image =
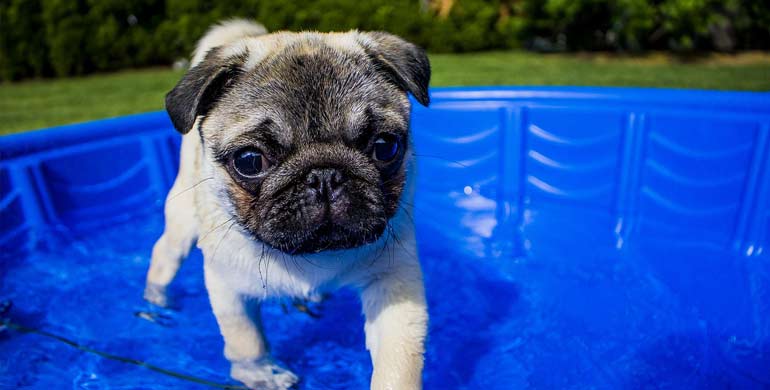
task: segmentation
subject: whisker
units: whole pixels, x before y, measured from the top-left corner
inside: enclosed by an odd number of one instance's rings
[[[396,237],[393,238],[396,239],[396,243],[401,247],[402,251],[416,260],[419,261],[417,254],[412,252],[405,246],[401,240]],[[411,215],[408,210],[401,205],[398,206],[404,211],[404,213],[412,220],[412,224],[414,225],[414,221],[412,216]]]
[[[393,265],[395,261],[395,255],[394,257],[395,251],[395,246],[393,245],[394,246],[390,246],[389,255],[389,267],[393,267]],[[400,241],[396,234],[395,229],[391,227],[392,233],[393,242],[400,246]]]
[[[303,260],[312,265],[316,267],[322,268],[321,266],[315,263],[308,258],[303,254],[298,255],[301,257],[302,257]]]
[[[399,205],[399,206],[404,213],[409,219],[411,221],[412,225],[415,225],[416,223],[412,214],[409,209],[406,208],[401,205]],[[413,208],[414,208],[414,205],[412,204],[406,204]]]
[[[281,255],[281,259],[283,264],[283,266],[285,270],[288,270],[288,265],[286,259],[286,255],[282,253]]]
[[[300,257],[306,262],[314,266],[315,267],[325,269],[333,269],[324,267],[319,264],[312,261],[303,254],[302,254],[297,255]]]
[[[265,292],[267,295],[267,289],[269,278],[269,269],[271,257],[274,257],[272,256],[268,256],[265,260],[265,283],[264,281],[265,287]]]
[[[216,254],[218,250],[219,247],[225,239],[228,234],[236,222],[234,220],[229,226],[225,233],[216,245],[215,250],[212,256],[212,258],[216,258]]]
[[[266,252],[266,248],[265,245],[262,245],[262,249],[260,257],[258,263],[258,272],[260,277],[260,281],[262,281],[262,285],[263,289],[266,295],[267,293],[267,279],[263,276],[261,268],[261,265],[265,257]]]
[[[289,257],[297,270],[302,273],[304,274],[305,272],[304,268],[300,267],[299,263],[297,259],[297,256],[289,256]]]
[[[389,221],[386,224],[387,233],[384,240],[383,245],[380,247],[376,256],[372,256],[372,258],[368,267],[372,267],[376,261],[382,258],[384,253],[390,245],[391,236],[394,234],[393,229]]]
[[[414,217],[415,213],[419,212],[423,212],[425,210],[421,207],[417,207],[416,203],[405,201],[407,200],[402,200],[398,206],[399,207],[405,211],[406,215],[410,218],[412,223],[414,224],[415,222]],[[404,206],[408,206],[410,208],[405,208]]]
[[[223,226],[228,223],[234,220],[235,218],[236,217],[232,217],[220,224],[215,227],[202,236],[198,241],[200,243],[204,241],[208,236],[209,235]]]
[[[201,180],[195,184],[179,192],[168,198],[167,198],[166,202],[169,202],[179,196],[187,192],[188,191],[193,189],[204,182],[213,179],[213,177],[209,177]]]

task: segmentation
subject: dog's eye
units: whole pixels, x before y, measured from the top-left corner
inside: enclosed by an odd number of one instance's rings
[[[399,142],[397,137],[391,134],[381,134],[374,142],[373,158],[383,162],[388,162],[394,159],[398,155],[399,149]]]
[[[269,162],[259,150],[251,148],[248,148],[237,151],[234,155],[233,160],[233,166],[238,174],[246,178],[254,178],[263,170],[268,168]]]

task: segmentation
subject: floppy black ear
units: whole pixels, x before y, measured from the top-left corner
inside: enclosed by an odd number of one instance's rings
[[[183,134],[188,133],[193,125],[197,116],[206,114],[226,89],[232,82],[240,71],[240,62],[236,59],[220,59],[216,48],[208,52],[204,60],[188,71],[179,82],[165,97],[165,103],[166,109],[176,130]]]
[[[423,49],[396,36],[385,32],[371,32],[362,34],[369,39],[361,39],[360,43],[369,56],[398,86],[414,95],[418,102],[425,106],[429,104],[428,88],[431,72],[429,60]]]

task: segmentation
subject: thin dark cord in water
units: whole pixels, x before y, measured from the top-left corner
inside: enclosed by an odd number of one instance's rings
[[[221,389],[244,390],[248,390],[246,386],[224,384],[211,381],[185,374],[162,368],[140,360],[115,355],[86,346],[64,337],[42,330],[29,327],[13,322],[9,319],[5,318],[0,321],[0,324],[8,328],[16,330],[23,333],[35,334],[53,339],[73,347],[87,353],[94,354],[103,358],[130,364],[146,368],[156,372],[183,380],[203,385]]]

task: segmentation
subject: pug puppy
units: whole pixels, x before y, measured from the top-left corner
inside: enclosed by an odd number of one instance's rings
[[[372,389],[421,389],[427,310],[411,215],[415,161],[410,138],[410,94],[427,107],[430,66],[424,50],[389,33],[352,31],[347,33],[285,32],[266,34],[262,26],[239,19],[214,26],[199,42],[189,70],[166,97],[166,108],[175,128],[183,134],[179,173],[165,203],[165,230],[153,248],[145,293],[147,301],[167,306],[166,289],[195,241],[204,255],[205,286],[225,344],[224,355],[231,363],[231,377],[254,389],[289,389],[299,378],[270,359],[261,330],[259,303],[270,297],[314,298],[325,292],[347,286],[359,291],[365,317],[366,346],[373,362]]]

